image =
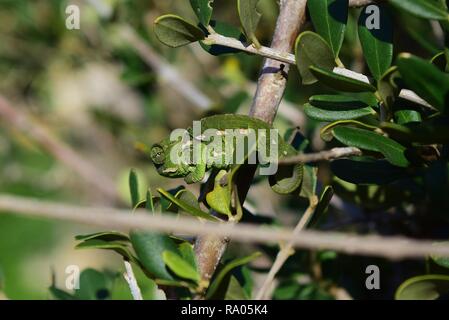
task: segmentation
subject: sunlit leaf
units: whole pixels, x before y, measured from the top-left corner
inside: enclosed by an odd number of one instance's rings
[[[338,57],[339,52],[343,42],[346,24],[348,16],[348,0],[308,0],[307,4],[314,27],[316,31],[329,45],[333,53],[335,58]]]
[[[387,71],[391,64],[393,56],[393,32],[392,19],[386,6],[368,6],[363,9],[359,19],[359,25],[358,30],[360,41],[362,46],[365,59],[372,74],[376,80],[380,80],[383,74]],[[373,11],[379,10],[379,21],[373,24],[373,12],[367,8],[377,8]]]
[[[177,247],[173,240],[168,236],[163,234],[139,231],[134,231],[130,233],[131,242],[139,260],[148,272],[153,275],[158,279],[170,280],[174,280],[173,276],[167,271],[162,255],[164,251],[171,251],[177,253],[178,251]]]
[[[395,300],[433,300],[437,299],[442,295],[449,293],[449,276],[445,275],[434,275],[430,274],[432,275],[427,275],[414,277],[407,280],[400,285],[395,294]]]
[[[401,167],[406,167],[409,163],[405,155],[406,148],[395,141],[377,133],[363,129],[348,127],[337,127],[333,129],[334,137],[342,143],[348,146],[355,147],[366,150],[378,152],[382,153],[391,164]]]
[[[178,254],[171,251],[164,251],[162,255],[163,260],[168,267],[178,276],[182,278],[192,280],[196,282],[200,281],[200,276],[198,272],[190,263],[185,260]]]

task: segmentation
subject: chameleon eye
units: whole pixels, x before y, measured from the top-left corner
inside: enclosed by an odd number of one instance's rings
[[[160,165],[164,163],[165,159],[165,153],[162,147],[158,146],[154,146],[151,150],[151,159],[155,164]]]

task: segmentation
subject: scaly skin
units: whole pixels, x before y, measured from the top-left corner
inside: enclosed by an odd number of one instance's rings
[[[208,143],[201,142],[198,150],[202,155],[198,154],[199,163],[194,165],[185,163],[175,164],[170,158],[170,153],[175,147],[178,148],[183,145],[181,141],[172,141],[168,138],[152,146],[151,151],[151,158],[157,169],[159,174],[166,177],[175,178],[184,178],[187,183],[195,183],[203,180],[206,172],[211,169],[229,169],[231,166],[223,164],[225,155],[230,153],[233,154],[235,149],[235,143],[228,148],[223,154],[212,154],[212,148],[208,148]],[[241,129],[243,134],[245,134],[245,129],[253,129],[257,132],[258,128],[268,130],[272,129],[268,124],[262,121],[248,116],[229,114],[227,115],[217,115],[201,119],[201,135],[208,129],[216,129],[222,136],[224,141],[225,129]],[[303,165],[299,164],[292,166],[285,166],[279,167],[277,173],[269,178],[270,184],[272,188],[276,193],[283,194],[288,194],[297,190],[300,186],[302,181]],[[298,152],[278,135],[278,158],[293,156]],[[266,140],[267,148],[270,141],[269,135]],[[191,137],[193,134],[192,129],[187,129]],[[193,149],[188,144],[184,144],[185,148]],[[193,137],[197,139],[201,141],[201,137]]]

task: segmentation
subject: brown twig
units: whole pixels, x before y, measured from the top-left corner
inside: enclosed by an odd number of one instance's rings
[[[221,237],[227,237],[243,243],[274,244],[292,241],[293,247],[302,249],[319,250],[328,249],[348,254],[374,256],[383,257],[395,260],[409,258],[422,258],[431,255],[449,257],[449,245],[444,243],[435,246],[435,241],[427,240],[415,240],[410,238],[377,236],[373,235],[363,236],[341,233],[304,230],[292,238],[293,229],[266,227],[243,223],[237,224],[221,224],[209,222],[199,222],[197,218],[183,217],[175,217],[171,215],[150,215],[142,209],[136,210],[132,215],[130,210],[123,210],[111,208],[85,207],[61,204],[15,196],[0,195],[0,212],[37,218],[46,218],[88,225],[93,227],[106,228],[126,232],[134,229],[155,231],[165,233],[174,233],[186,235],[213,235]]]
[[[255,96],[250,111],[250,115],[271,124],[275,117],[285,89],[287,80],[286,77],[289,69],[289,65],[272,59],[266,59],[258,82]],[[305,21],[306,0],[280,0],[280,13],[276,23],[276,27],[271,45],[271,49],[279,52],[291,52],[300,28]],[[202,279],[208,281],[213,274],[226,248],[228,241],[225,237],[218,235],[211,237],[199,237],[195,245],[198,263],[201,267]],[[238,186],[240,200],[243,204],[255,172],[256,167],[252,167],[247,170],[244,177],[239,177],[236,182]]]
[[[315,210],[318,200],[316,197],[312,197],[310,201],[310,205],[306,210],[295,228],[292,234],[292,238],[287,244],[283,245],[278,253],[274,262],[259,291],[256,296],[256,300],[261,300],[267,298],[270,289],[275,277],[279,271],[293,252],[293,245],[294,238],[298,236],[303,230],[306,226],[310,220]]]
[[[118,192],[115,187],[115,182],[107,175],[83,158],[70,147],[55,136],[45,127],[34,119],[23,110],[16,107],[12,107],[8,101],[4,97],[0,96],[0,118],[6,126],[10,126],[24,134],[38,144],[55,158],[70,168],[95,188],[95,190],[104,195],[110,202],[117,202],[119,198]]]
[[[301,154],[295,156],[282,159],[279,160],[279,165],[288,165],[300,163],[308,163],[343,158],[353,156],[358,156],[362,155],[362,151],[360,149],[352,147],[344,147],[340,148],[334,148],[329,150],[318,152],[319,153]]]

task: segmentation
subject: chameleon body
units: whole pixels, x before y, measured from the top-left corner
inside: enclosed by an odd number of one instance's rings
[[[151,158],[157,169],[159,174],[166,177],[177,178],[183,178],[188,184],[202,181],[207,171],[213,169],[230,169],[233,165],[227,165],[222,161],[224,156],[235,151],[235,145],[226,148],[224,154],[213,154],[207,142],[201,142],[200,152],[204,155],[200,162],[195,164],[183,163],[176,163],[171,159],[170,155],[174,146],[179,148],[181,141],[172,141],[168,138],[152,146],[151,151]],[[215,129],[224,139],[226,129],[239,130],[244,134],[248,129],[252,129],[257,133],[259,129],[265,129],[267,133],[272,127],[263,121],[248,116],[231,114],[226,115],[217,115],[201,119],[201,134],[209,129]],[[297,190],[301,185],[303,174],[303,164],[299,164],[291,166],[280,166],[275,174],[269,177],[270,185],[275,192],[281,194],[288,194]],[[282,139],[276,131],[277,136],[278,159],[296,155],[297,151],[289,144]],[[202,140],[198,137],[193,137],[192,128],[186,129],[192,139]],[[266,147],[270,142],[270,138],[267,134]],[[189,148],[188,143],[184,147]]]

